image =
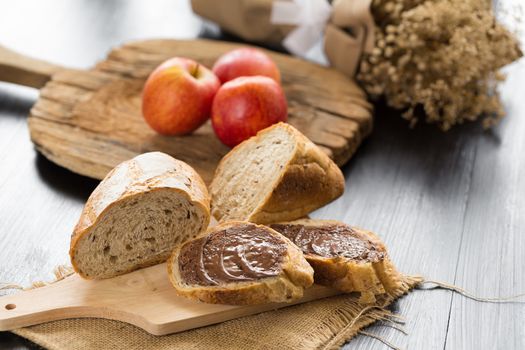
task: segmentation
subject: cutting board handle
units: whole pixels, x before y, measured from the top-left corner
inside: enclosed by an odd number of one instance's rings
[[[47,286],[0,297],[0,331],[11,330],[51,321],[82,317],[92,317],[116,320],[129,323],[141,328],[154,335],[163,335],[187,330],[279,308],[285,306],[296,304],[339,294],[336,290],[316,285],[306,290],[303,298],[290,304],[283,303],[279,304],[272,303],[247,306],[238,306],[201,303],[179,296],[169,281],[165,264],[157,265],[112,278],[100,280],[85,280],[75,274]]]
[[[26,56],[13,51],[0,45],[0,81],[8,82],[35,88],[40,88],[44,86],[46,82],[50,80],[52,75],[59,70],[62,69],[61,67],[44,61]]]

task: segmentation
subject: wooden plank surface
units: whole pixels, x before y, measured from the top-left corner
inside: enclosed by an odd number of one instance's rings
[[[511,68],[507,83],[503,86],[502,91],[508,111],[514,118],[505,120],[499,128],[476,140],[476,156],[474,162],[468,204],[465,214],[461,248],[458,255],[455,278],[452,282],[484,296],[505,296],[525,293],[525,114],[523,85],[525,81],[525,61]],[[490,349],[525,349],[525,303],[517,304],[481,304],[454,295],[452,301],[445,349],[485,348]],[[514,91],[520,91],[521,98],[512,98]]]
[[[215,40],[178,40],[159,39],[134,41],[110,50],[108,57],[89,70],[62,70],[54,74],[49,82],[41,89],[39,99],[31,110],[28,122],[32,140],[39,151],[52,161],[78,174],[101,179],[116,165],[141,153],[152,151],[162,151],[189,164],[209,183],[220,160],[230,150],[214,135],[210,120],[193,133],[180,137],[165,137],[154,132],[145,122],[141,110],[141,94],[146,78],[160,63],[174,56],[189,57],[209,67],[223,54],[242,45]],[[350,79],[334,70],[280,53],[267,51],[280,69],[283,89],[288,102],[288,122],[297,128],[316,144],[339,165],[345,164],[372,130],[371,106],[362,90]]]
[[[483,296],[511,295],[525,291],[524,271],[525,241],[524,203],[525,101],[523,90],[525,63],[521,61],[508,69],[509,81],[503,86],[502,93],[508,113],[507,119],[492,132],[487,133],[468,125],[444,134],[427,125],[410,130],[395,111],[378,108],[374,132],[344,170],[348,186],[344,197],[315,213],[316,217],[339,219],[374,230],[386,241],[398,266],[406,273],[421,273],[428,277],[453,282]],[[50,279],[53,266],[66,262],[69,235],[83,204],[96,182],[70,173],[55,166],[35,152],[29,140],[25,117],[38,94],[34,91],[0,83],[0,280],[26,284],[35,279]],[[73,2],[65,0],[36,1],[20,0],[0,7],[1,44],[31,55],[74,68],[88,68],[97,60],[102,59],[109,48],[128,40],[149,37],[196,37],[201,31],[201,22],[190,14],[187,2],[167,0],[112,2],[103,1]],[[416,291],[395,305],[395,310],[407,319],[408,336],[385,326],[373,326],[366,331],[380,335],[404,349],[525,349],[525,306],[521,304],[479,304],[444,291]],[[380,341],[359,335],[345,349],[385,349]],[[25,349],[34,347],[7,333],[0,333],[0,349]],[[207,29],[203,35],[215,34],[213,30]]]
[[[347,184],[345,196],[326,208],[319,210],[316,216],[325,217],[336,214],[338,219],[368,228],[380,234],[400,270],[446,281],[454,280],[454,266],[461,244],[461,232],[470,183],[470,178],[475,151],[474,145],[470,142],[475,136],[464,135],[465,129],[444,134],[425,125],[416,134],[400,120],[389,117],[377,118],[376,131],[358,154],[350,166],[345,169]],[[372,327],[373,332],[390,340],[401,348],[428,349],[440,348],[446,338],[448,314],[451,299],[450,292],[436,291],[431,293],[415,292],[408,298],[400,300],[396,308],[407,320],[406,329],[411,333],[408,337],[401,333],[384,327]],[[360,337],[352,344],[361,349],[377,348],[377,344],[364,337]],[[376,114],[385,115],[390,111],[379,109]]]

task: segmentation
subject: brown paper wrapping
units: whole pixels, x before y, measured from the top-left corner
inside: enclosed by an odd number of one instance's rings
[[[272,24],[270,20],[272,8],[272,0],[192,0],[191,3],[193,11],[200,16],[216,23],[223,29],[248,41],[261,42],[273,44],[280,43],[283,39],[293,28],[293,26]]]
[[[371,52],[374,46],[374,22],[370,10],[371,0],[334,0],[333,9],[330,20],[325,29],[324,51],[331,65],[352,78],[356,74],[363,52]],[[195,13],[218,24],[221,28],[246,40],[273,44],[282,42],[285,37],[294,27],[287,25],[277,25],[270,22],[273,0],[191,0],[192,6]]]

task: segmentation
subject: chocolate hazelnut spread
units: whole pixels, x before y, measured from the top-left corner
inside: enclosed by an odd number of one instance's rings
[[[385,256],[385,252],[384,248],[372,242],[366,234],[357,231],[347,225],[341,224],[337,224],[321,226],[306,226],[298,224],[273,224],[269,227],[279,232],[288,238],[303,251],[304,254],[312,254],[329,258],[338,257],[342,257],[358,261],[375,262],[382,260]]]
[[[287,251],[286,243],[263,228],[258,227],[252,224],[243,224],[224,229],[186,243],[181,249],[178,261],[180,274],[183,281],[188,284],[208,286],[231,282],[251,281],[267,277],[277,276],[282,270],[282,263]]]

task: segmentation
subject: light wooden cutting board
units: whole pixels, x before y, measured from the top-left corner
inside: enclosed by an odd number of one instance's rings
[[[304,302],[335,295],[341,293],[331,289],[316,285],[306,290],[305,296],[294,303],[267,304],[252,306],[238,306],[209,304],[197,302],[178,296],[169,282],[165,264],[161,264],[110,279],[93,281],[83,279],[75,274],[53,284],[0,298],[0,331],[6,331],[50,321],[81,317],[95,317],[123,321],[137,326],[154,335],[163,335],[200,327]]]
[[[40,97],[31,110],[29,120],[31,138],[39,151],[52,161],[77,173],[99,179],[103,178],[114,166],[141,153],[152,151],[162,151],[188,163],[209,183],[219,160],[229,149],[216,138],[209,122],[192,134],[184,137],[167,137],[158,135],[147,126],[141,115],[141,91],[146,78],[157,65],[166,59],[175,56],[191,57],[210,68],[219,55],[243,45],[209,40],[150,40],[130,43],[111,51],[106,59],[89,70],[72,70],[21,55],[0,47],[0,80],[41,88]],[[281,69],[282,83],[289,105],[289,121],[326,152],[338,165],[342,165],[350,158],[362,141],[372,130],[371,105],[367,102],[365,94],[353,81],[337,71],[286,55],[267,51]]]

